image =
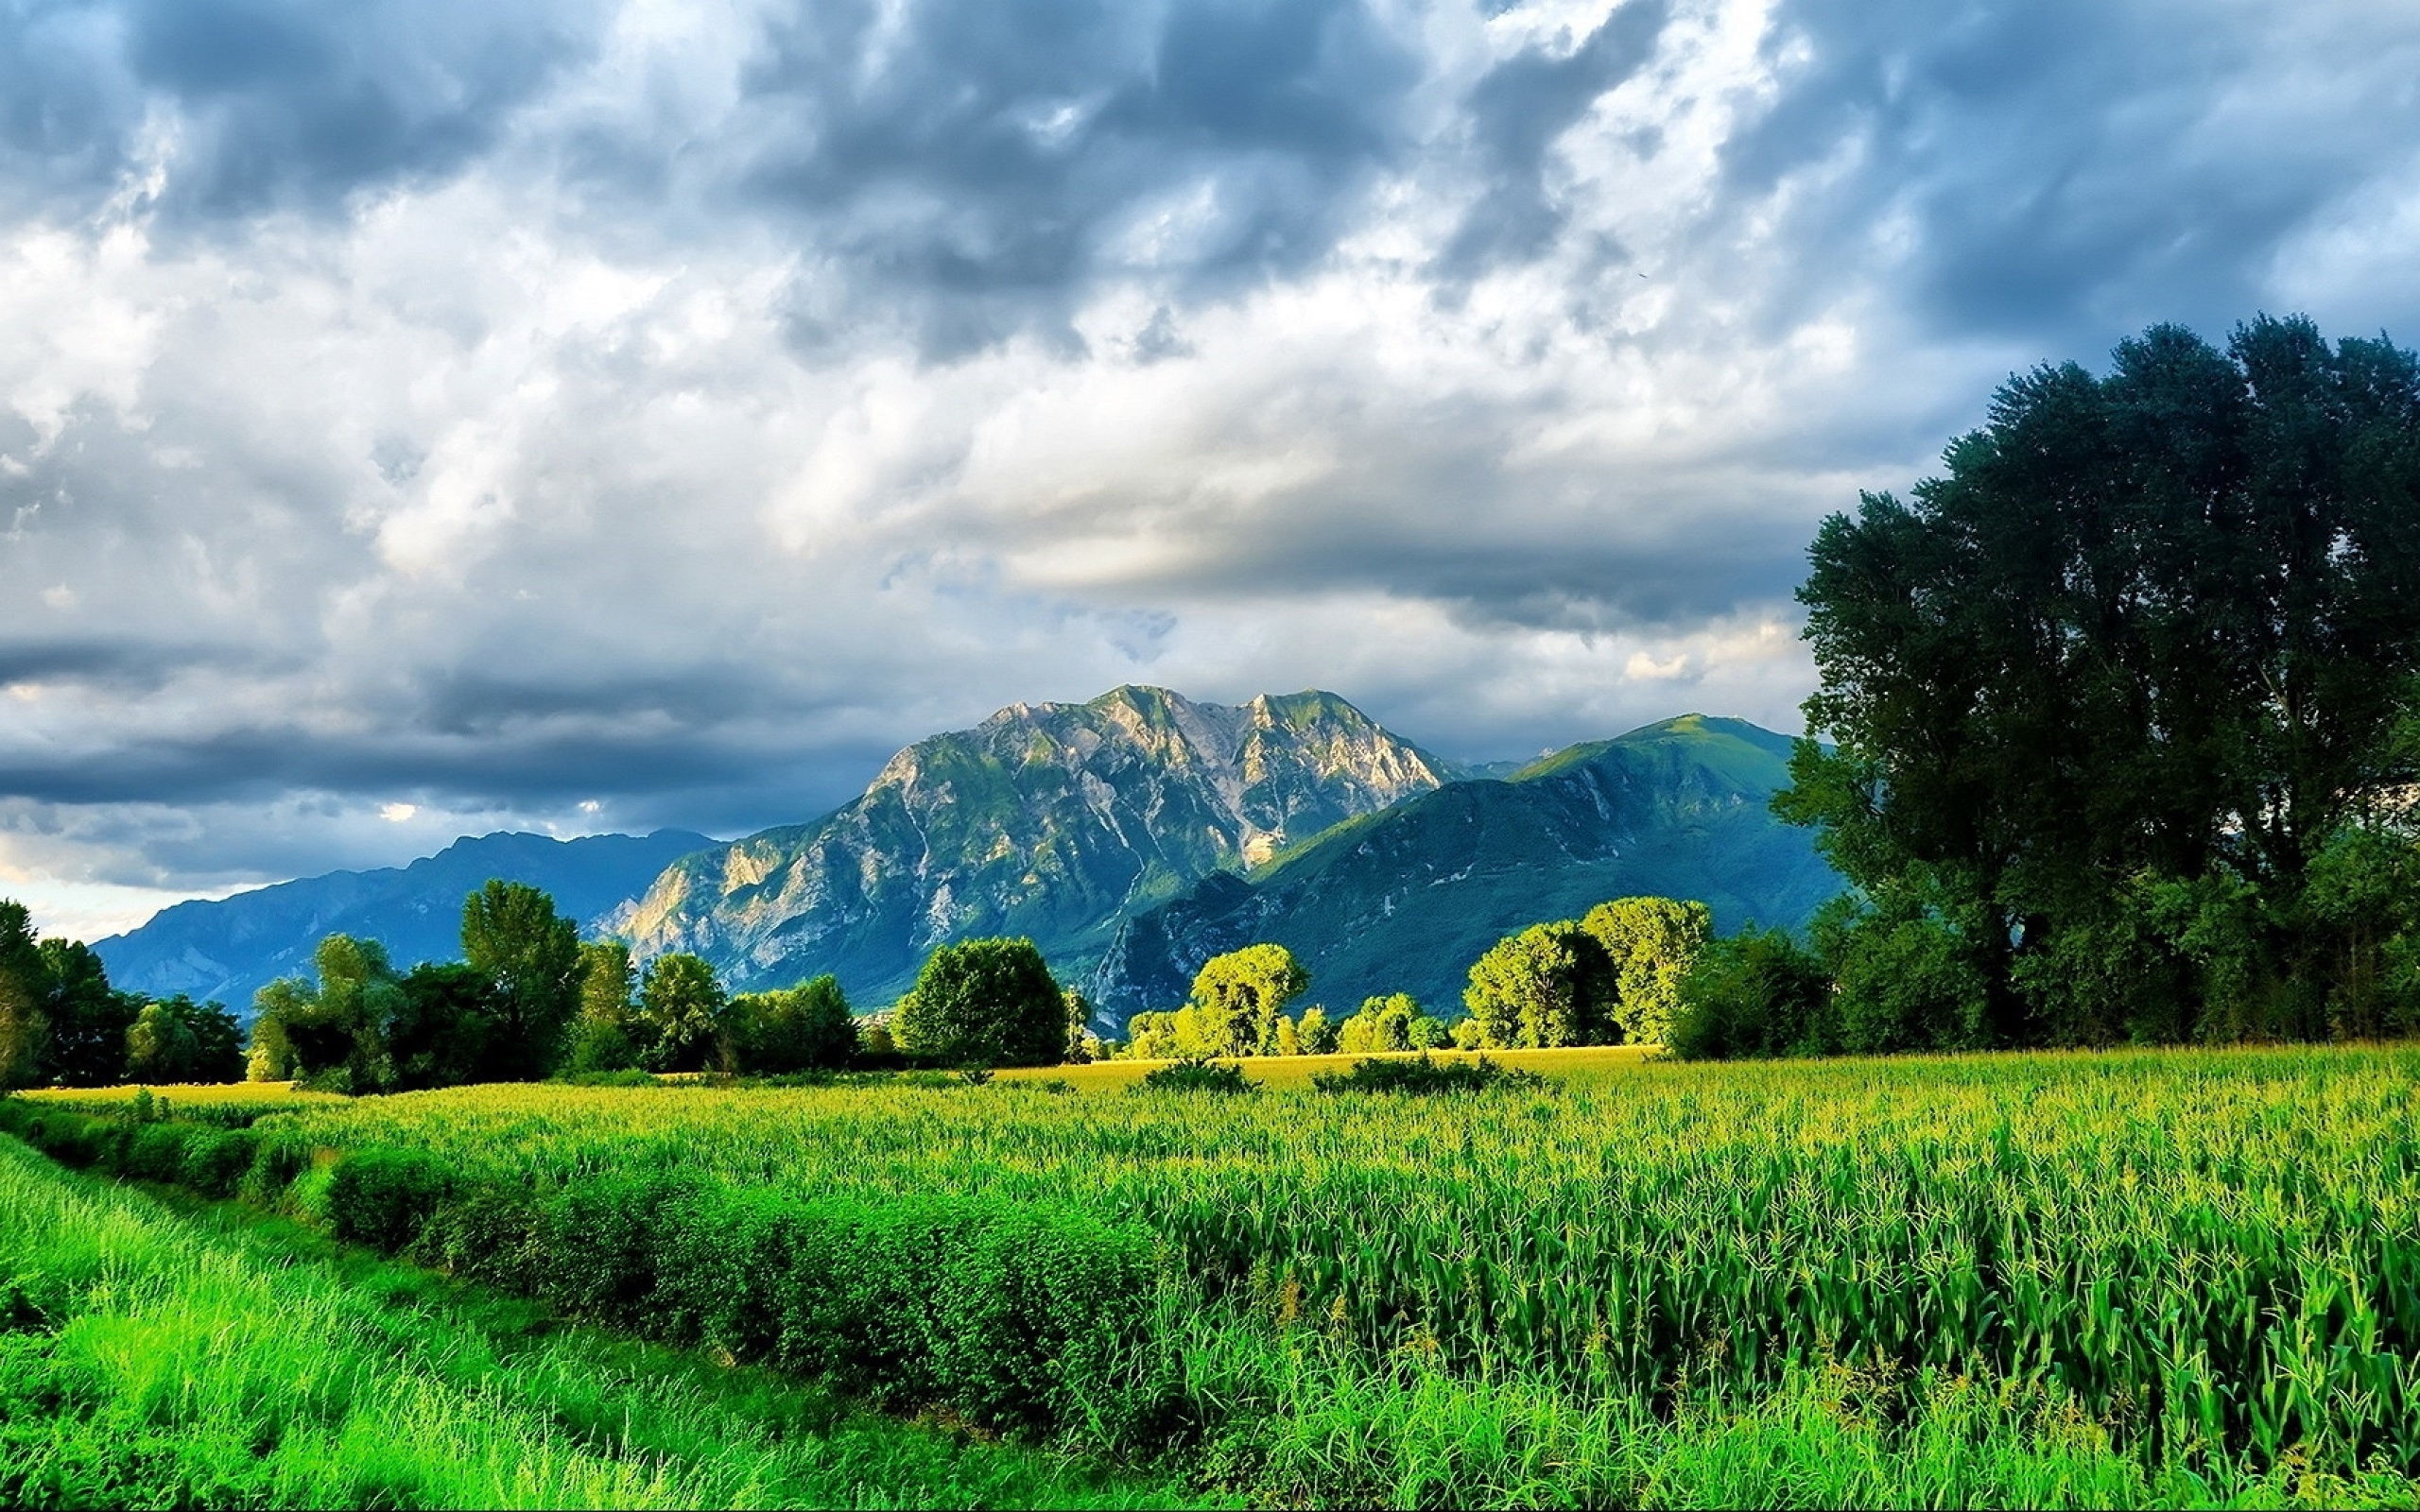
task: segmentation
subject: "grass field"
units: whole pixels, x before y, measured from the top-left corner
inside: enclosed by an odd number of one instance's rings
[[[1112,1480],[1054,1456],[974,1442],[856,1412],[820,1390],[554,1323],[542,1313],[436,1284],[431,1277],[270,1232],[244,1232],[178,1215],[144,1194],[102,1187],[0,1141],[0,1503],[20,1506],[1137,1506],[1201,1504],[1172,1489]]]
[[[1029,1432],[1166,1461],[1202,1487],[1273,1502],[1958,1504],[2410,1503],[2420,1444],[2420,1051],[2389,1048],[2127,1053],[1689,1067],[1605,1053],[1531,1053],[1554,1086],[1441,1099],[1319,1093],[1305,1085],[1318,1061],[1255,1063],[1273,1083],[1248,1097],[1133,1091],[1134,1065],[1071,1068],[974,1086],[488,1088],[295,1106],[255,1125],[282,1203],[441,1262],[475,1210],[510,1209],[497,1233],[544,1292],[548,1268],[621,1277],[612,1298],[566,1292],[567,1305],[814,1372],[851,1363],[808,1348],[829,1320],[915,1313],[908,1334],[884,1345],[937,1400],[1022,1403]],[[942,1302],[827,1275],[850,1267],[921,1271]],[[372,1219],[343,1219],[354,1191],[397,1193]],[[1121,1418],[1102,1405],[1154,1394],[1163,1415]]]

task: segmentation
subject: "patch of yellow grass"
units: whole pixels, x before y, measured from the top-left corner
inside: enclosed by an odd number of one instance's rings
[[[250,1105],[302,1106],[347,1101],[337,1094],[297,1088],[289,1081],[218,1084],[131,1084],[104,1088],[65,1088],[28,1090],[21,1094],[29,1098],[76,1106],[97,1105],[107,1107],[130,1101],[142,1091],[176,1105],[194,1106]]]
[[[1449,1050],[1430,1052],[1438,1060],[1470,1060],[1481,1054],[1491,1060],[1575,1083],[1602,1081],[1634,1071],[1657,1052],[1655,1047],[1628,1045],[1534,1050],[1492,1050],[1477,1053]],[[1061,1079],[1080,1091],[1118,1091],[1137,1083],[1148,1072],[1171,1062],[1150,1059],[1098,1062],[1085,1065],[1004,1070],[996,1074],[1001,1080]],[[1316,1073],[1347,1071],[1355,1062],[1366,1058],[1409,1058],[1414,1053],[1382,1053],[1376,1056],[1342,1055],[1243,1057],[1238,1062],[1251,1081],[1272,1087],[1306,1087]]]

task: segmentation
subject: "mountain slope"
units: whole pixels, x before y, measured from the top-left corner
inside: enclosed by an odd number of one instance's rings
[[[1211,955],[1262,939],[1288,945],[1311,971],[1310,999],[1349,1011],[1369,994],[1409,990],[1432,1009],[1457,1013],[1469,963],[1505,933],[1534,921],[1573,917],[1616,895],[1653,894],[1704,900],[1725,931],[1746,921],[1796,926],[1842,885],[1805,832],[1778,822],[1766,803],[1786,782],[1789,739],[1741,721],[1688,715],[1548,756],[1504,780],[1461,781],[1318,836],[1251,876],[1214,875],[1172,902],[1139,914],[1119,930],[1089,984],[1106,1023],[1181,1002],[1198,967]]]
[[[1317,692],[1255,698],[1239,708],[1195,702],[1165,689],[1125,686],[1082,704],[1011,705],[973,730],[934,736],[897,753],[859,799],[814,824],[771,830],[681,860],[614,922],[642,955],[684,949],[707,956],[735,986],[775,985],[831,971],[857,1001],[878,1005],[906,988],[932,945],[953,938],[997,934],[1030,936],[1069,977],[1098,955],[1123,916],[1172,896],[1216,869],[1252,863],[1339,822],[1441,786],[1453,768],[1386,731],[1340,696]]]
[[[717,844],[708,835],[665,829],[645,836],[608,834],[563,840],[520,832],[460,839],[444,850],[399,868],[339,872],[288,882],[213,902],[197,901],[167,907],[135,931],[95,942],[113,986],[154,995],[186,992],[199,1000],[216,1000],[248,1016],[254,991],[274,978],[305,970],[318,941],[331,932],[364,936],[383,940],[398,967],[458,956],[463,898],[493,877],[527,883],[552,893],[561,912],[585,924],[631,899],[678,856]]]

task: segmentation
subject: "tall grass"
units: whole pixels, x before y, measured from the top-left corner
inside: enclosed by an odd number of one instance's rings
[[[628,1348],[586,1331],[517,1336],[469,1321],[390,1266],[347,1280],[265,1244],[205,1229],[136,1194],[100,1189],[0,1140],[0,1277],[14,1278],[0,1289],[0,1503],[15,1505],[164,1505],[555,1507],[1177,1505],[1172,1494],[1069,1472],[1055,1460],[849,1414],[821,1393]]]

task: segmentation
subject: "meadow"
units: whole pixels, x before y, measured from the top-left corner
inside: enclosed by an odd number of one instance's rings
[[[213,1124],[138,1124],[124,1095],[14,1099],[8,1125],[65,1160],[242,1194],[362,1242],[596,1321],[832,1383],[865,1400],[1108,1457],[1261,1503],[2406,1504],[2420,1486],[2420,1051],[2394,1047],[2066,1054],[1688,1066],[1599,1051],[1516,1056],[1561,1073],[1547,1087],[1430,1098],[1318,1091],[1287,1061],[1288,1082],[1240,1096],[1137,1091],[1134,1067],[1073,1068],[976,1085],[484,1087],[348,1101],[231,1090]]]

